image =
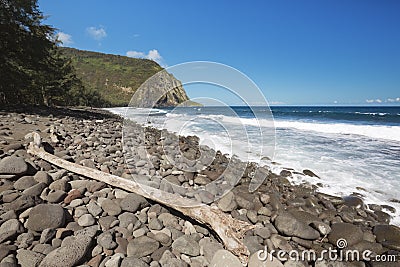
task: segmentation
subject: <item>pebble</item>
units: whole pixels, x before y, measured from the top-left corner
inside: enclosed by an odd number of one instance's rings
[[[60,205],[52,204],[41,204],[31,209],[29,213],[29,219],[28,217],[27,227],[29,230],[36,231],[40,232],[47,228],[54,228],[63,227],[65,220],[65,216],[64,209]]]
[[[4,158],[0,160],[0,174],[1,174],[22,175],[28,172],[28,166],[26,162],[25,162],[23,158],[14,156],[10,156],[8,157],[4,157]]]
[[[91,214],[85,214],[78,218],[78,224],[83,227],[92,226],[94,223],[95,225],[95,220]]]
[[[142,236],[135,238],[131,241],[128,243],[127,250],[127,256],[129,257],[133,257],[140,258],[149,255],[155,251],[159,248],[159,242],[146,236]]]
[[[182,236],[176,239],[172,244],[172,248],[178,252],[192,256],[196,256],[200,255],[200,247],[198,243],[192,236],[186,235],[182,235]]]
[[[209,267],[218,267],[222,266],[237,267],[243,267],[243,266],[239,259],[230,252],[226,250],[217,250],[215,254],[210,263]]]

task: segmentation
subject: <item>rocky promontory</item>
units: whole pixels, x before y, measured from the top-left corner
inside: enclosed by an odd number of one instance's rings
[[[183,171],[168,162],[163,154],[164,147],[159,129],[147,128],[147,140],[137,139],[137,147],[144,146],[146,150],[132,149],[133,168],[125,164],[122,142],[122,119],[101,110],[23,108],[17,109],[0,110],[0,267],[27,266],[103,266],[107,267],[150,266],[242,266],[238,258],[226,249],[212,230],[166,207],[123,189],[112,187],[104,183],[88,179],[52,165],[27,153],[28,142],[24,137],[28,133],[36,130],[44,138],[45,150],[62,159],[129,179],[134,175],[149,185],[173,193],[183,195],[194,188],[205,186],[205,193],[198,197],[203,203],[216,206],[233,217],[255,225],[254,229],[247,232],[243,241],[251,253],[247,266],[355,266],[399,266],[397,262],[383,262],[377,260],[392,257],[398,262],[400,250],[400,229],[390,224],[390,215],[384,211],[390,208],[377,205],[366,205],[359,196],[339,197],[318,193],[316,187],[308,184],[293,186],[286,177],[289,173],[275,174],[271,173],[256,192],[250,193],[248,187],[256,164],[247,164],[246,170],[236,186],[221,199],[215,199],[215,188],[206,186],[222,173],[230,159],[217,151],[213,162],[205,170],[192,172]],[[313,258],[296,261],[279,257],[278,252],[311,251],[318,253],[328,249],[342,251],[371,251],[370,260],[363,259],[346,261],[333,260],[326,252],[320,260]],[[180,137],[180,149],[196,158],[199,152],[199,140],[196,136]],[[274,252],[270,259],[263,262],[258,251]],[[146,162],[147,152],[152,160],[151,165]],[[135,125],[140,132],[142,126]]]

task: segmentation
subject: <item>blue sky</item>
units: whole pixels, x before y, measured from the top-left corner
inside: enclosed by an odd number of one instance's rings
[[[177,1],[137,1],[121,0],[112,2],[99,0],[39,0],[40,9],[50,17],[45,22],[59,29],[59,38],[63,40],[65,46],[113,54],[150,58],[165,66],[172,66],[180,63],[199,60],[219,62],[234,67],[249,76],[261,89],[269,102],[273,104],[326,105],[345,105],[354,104],[375,105],[400,104],[400,18],[400,1],[394,0],[371,1],[367,0],[353,0],[251,1]],[[225,93],[208,88],[201,92],[197,89],[186,88],[191,97],[202,96],[206,93],[221,97]],[[235,104],[235,100],[231,99],[229,104]]]

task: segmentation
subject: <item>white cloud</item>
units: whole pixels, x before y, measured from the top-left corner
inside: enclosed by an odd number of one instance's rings
[[[60,41],[61,41],[61,45],[63,46],[73,44],[72,36],[66,33],[62,32],[58,32],[56,35],[56,39]]]
[[[156,49],[152,49],[154,50],[150,50],[148,53],[147,58],[153,60],[157,62],[160,62],[162,59],[161,55],[159,53]]]
[[[143,52],[133,51],[128,51],[126,54],[126,56],[134,58],[146,58],[146,56]]]
[[[163,59],[158,50],[154,49],[150,50],[149,51],[147,54],[143,52],[137,51],[129,51],[125,54],[129,57],[138,58],[144,58],[152,60],[163,66]]]
[[[369,99],[371,100],[366,100],[367,103],[380,103],[384,102],[380,99]]]
[[[86,30],[89,35],[94,39],[98,41],[102,40],[103,38],[107,37],[107,34],[104,28],[102,27],[97,28],[95,27],[88,27]]]
[[[272,101],[268,103],[271,105],[282,105],[287,104],[285,102],[277,101]]]
[[[388,97],[387,102],[393,103],[396,102],[400,102],[400,97],[396,97],[398,98],[389,98]]]

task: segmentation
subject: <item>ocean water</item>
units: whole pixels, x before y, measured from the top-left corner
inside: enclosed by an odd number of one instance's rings
[[[323,184],[319,191],[330,194],[345,196],[354,193],[360,194],[366,203],[386,204],[396,208],[396,213],[387,212],[393,216],[392,223],[400,225],[400,204],[392,200],[400,200],[400,107],[300,107],[289,106],[285,107],[271,107],[272,115],[268,107],[201,107],[157,109],[114,108],[110,110],[143,124],[165,129],[184,135],[196,135],[200,137],[201,143],[228,154],[237,156],[244,160],[255,161],[262,165],[267,165],[273,172],[278,173],[283,169],[288,168],[301,172],[305,169],[311,170],[320,177],[316,178],[296,174],[289,180],[296,185],[306,182]]]

